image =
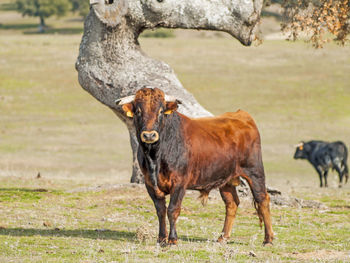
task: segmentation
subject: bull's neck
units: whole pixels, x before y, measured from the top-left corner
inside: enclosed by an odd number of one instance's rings
[[[161,135],[160,155],[163,160],[172,162],[178,160],[175,158],[178,158],[186,152],[185,145],[184,130],[183,123],[184,119],[182,114],[175,112],[166,118],[165,125]]]

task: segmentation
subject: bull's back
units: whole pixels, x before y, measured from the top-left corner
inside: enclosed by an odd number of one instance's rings
[[[197,131],[201,131],[209,134],[218,135],[216,138],[224,138],[228,137],[232,139],[237,136],[243,133],[250,133],[256,136],[258,135],[258,130],[253,118],[246,111],[239,110],[235,112],[228,112],[218,116],[214,117],[199,118],[195,119],[191,119],[191,131],[189,132],[196,134]]]
[[[260,139],[258,131],[253,118],[246,112],[240,110],[232,113],[226,113],[216,117],[192,119],[187,119],[184,124],[185,130],[185,139],[188,150],[188,173],[192,175],[190,185],[213,185],[217,182],[223,181],[234,174],[236,169],[241,163],[245,163],[253,151],[260,150]],[[259,150],[255,146],[255,142],[259,143]]]
[[[347,160],[348,151],[346,145],[341,141],[337,141],[328,144],[328,149],[332,156],[332,158],[339,158]]]

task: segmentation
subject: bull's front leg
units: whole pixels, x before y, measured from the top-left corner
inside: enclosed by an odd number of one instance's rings
[[[325,185],[325,187],[328,187],[327,177],[328,175],[328,170],[329,169],[325,170],[323,174]]]
[[[162,245],[166,244],[168,233],[167,235],[166,224],[166,201],[165,197],[164,197],[160,199],[156,196],[154,189],[151,185],[150,187],[146,182],[146,187],[149,194],[151,198],[154,203],[156,209],[159,222],[159,233],[157,242],[161,244]]]
[[[183,198],[185,194],[185,188],[182,186],[177,186],[179,187],[175,187],[174,191],[171,193],[170,200],[167,213],[170,225],[170,232],[168,242],[171,246],[173,244],[177,244],[177,238],[178,240],[176,229],[176,221],[180,213],[181,209],[181,205]]]
[[[319,176],[320,183],[320,187],[323,187],[323,182],[322,177],[323,179],[323,174],[321,168],[319,166],[315,165],[314,166],[314,167],[317,172]]]

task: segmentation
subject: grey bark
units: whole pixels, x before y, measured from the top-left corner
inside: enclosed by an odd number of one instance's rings
[[[120,107],[115,105],[115,100],[125,96],[132,95],[139,89],[145,86],[161,88],[166,94],[174,96],[182,101],[179,111],[191,117],[211,116],[211,113],[204,109],[187,90],[183,87],[170,66],[163,62],[149,57],[142,51],[138,42],[138,36],[144,30],[158,27],[215,30],[227,32],[240,41],[243,45],[249,45],[254,37],[255,28],[259,19],[262,6],[262,0],[131,0],[90,0],[91,10],[84,23],[84,31],[76,64],[80,85],[100,102],[112,109],[119,118],[127,125],[130,135],[130,140],[133,151],[133,171],[132,182],[139,182],[143,181],[137,161],[137,153],[138,143],[136,139],[132,122],[123,115]]]

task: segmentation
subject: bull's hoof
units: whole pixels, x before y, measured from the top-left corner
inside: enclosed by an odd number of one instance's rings
[[[168,241],[168,245],[171,245],[169,246],[173,245],[177,245],[177,240],[175,239],[169,239]]]
[[[264,241],[263,246],[266,247],[272,247],[273,246],[272,242],[268,242],[266,244]]]
[[[158,238],[157,242],[161,247],[165,247],[167,244],[167,238]]]
[[[218,239],[217,242],[224,244],[227,243],[228,239],[229,238],[225,238],[225,237],[221,235]]]
[[[268,247],[273,246],[273,243],[271,242],[265,242],[264,240],[263,245],[263,246]]]
[[[272,242],[274,238],[274,235],[265,235],[264,239],[263,246],[272,246],[273,244]]]

